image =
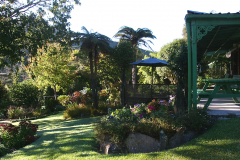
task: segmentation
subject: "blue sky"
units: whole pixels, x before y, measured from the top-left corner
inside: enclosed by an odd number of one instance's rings
[[[175,39],[182,38],[182,30],[185,22],[184,18],[187,13],[187,10],[199,11],[208,13],[212,11],[219,13],[219,12],[224,13],[230,12],[233,13],[239,12],[240,8],[240,0],[172,0],[81,0],[81,6],[75,6],[74,10],[73,10],[71,15],[72,17],[70,21],[72,30],[75,31],[81,32],[81,27],[84,26],[89,30],[103,34],[111,38],[115,41],[119,40],[113,38],[114,34],[123,26],[131,27],[136,30],[138,28],[149,28],[158,39],[153,40],[154,45],[150,45],[154,51],[160,51],[161,47],[171,42]]]

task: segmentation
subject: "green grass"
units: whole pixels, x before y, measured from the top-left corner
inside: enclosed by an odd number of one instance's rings
[[[62,111],[58,114],[43,118],[31,122],[39,124],[39,130],[36,134],[41,137],[33,143],[23,148],[5,156],[1,159],[11,159],[18,160],[22,159],[26,160],[47,159],[112,159],[137,159],[177,159],[175,160],[184,159],[240,159],[240,126],[239,128],[240,119],[236,118],[217,122],[211,129],[201,136],[177,148],[160,152],[136,154],[124,154],[104,155],[97,152],[97,146],[94,139],[94,131],[93,133],[94,122],[99,119],[99,117],[73,120],[63,120]]]

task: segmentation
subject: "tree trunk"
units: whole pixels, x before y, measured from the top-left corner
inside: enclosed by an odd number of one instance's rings
[[[54,96],[55,100],[57,100],[56,87],[56,85],[54,85]]]
[[[94,81],[95,85],[95,95],[94,104],[94,108],[98,109],[98,97],[97,82],[97,63],[98,55],[96,49],[95,51],[95,55],[94,58],[95,56],[94,60],[95,72],[95,77]]]
[[[181,83],[179,81],[177,84],[177,89],[175,101],[174,106],[174,111],[175,115],[180,115],[178,114],[184,113],[186,106],[183,105],[185,105],[184,102],[185,100],[184,99],[185,97],[183,92],[182,91],[183,88]]]
[[[132,72],[132,84],[136,84],[137,82],[136,77],[137,79],[137,72],[136,74],[137,69],[136,65],[133,65]]]
[[[126,82],[125,73],[125,69],[123,69],[121,75],[121,82],[122,80],[121,89],[121,104],[123,108],[125,105],[125,86]]]
[[[132,72],[132,84],[137,84],[137,66],[135,65],[133,65]],[[136,46],[137,45],[133,45],[133,48],[136,48],[136,57],[135,61],[137,61],[137,58],[138,50]]]
[[[94,108],[95,106],[95,97],[96,95],[95,92],[96,94],[95,89],[95,83],[94,79],[93,64],[93,57],[92,52],[89,52],[90,65],[91,77],[91,87],[92,91],[93,103]]]

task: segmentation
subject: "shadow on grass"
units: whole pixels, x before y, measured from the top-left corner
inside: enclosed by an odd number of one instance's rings
[[[92,154],[97,154],[97,146],[95,142],[93,129],[94,123],[100,118],[91,118],[71,120],[67,121],[61,119],[55,118],[57,119],[51,118],[53,119],[46,119],[42,121],[38,121],[32,122],[39,124],[41,130],[36,133],[41,137],[37,141],[11,154],[9,154],[1,158],[8,159],[19,159],[23,158],[36,159],[55,159],[59,157],[64,158],[64,157],[72,154],[73,158],[77,157],[88,156]],[[67,157],[68,160],[71,157]]]
[[[211,129],[201,136],[196,139],[193,140],[178,148],[170,150],[170,152],[177,154],[177,155],[192,159],[240,159],[240,152],[239,154],[240,146],[240,127],[239,129],[240,120],[239,118],[235,118],[229,120],[217,122]]]
[[[40,126],[41,130],[37,134],[41,136],[38,140],[31,144],[2,158],[7,159],[79,159],[83,158],[92,159],[129,159],[199,159],[240,159],[239,149],[240,151],[240,126],[239,128],[240,119],[236,118],[230,120],[217,122],[211,129],[201,136],[191,141],[180,147],[161,152],[133,154],[118,154],[104,155],[97,152],[98,148],[95,142],[93,128],[94,128],[94,124],[100,117],[94,118],[79,119],[66,121],[57,117],[40,121],[36,121]]]

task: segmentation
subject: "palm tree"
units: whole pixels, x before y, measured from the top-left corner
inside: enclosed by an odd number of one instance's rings
[[[152,31],[146,28],[139,28],[136,30],[133,29],[133,28],[125,26],[122,26],[119,31],[113,36],[117,38],[121,37],[120,38],[120,41],[130,41],[133,47],[135,48],[141,45],[143,45],[148,48],[152,49],[149,44],[149,43],[153,44],[151,40],[145,40],[145,38],[155,39],[156,38],[152,33]],[[136,67],[134,64],[132,71],[132,83],[135,84],[136,84]],[[137,58],[137,49],[136,51],[136,60]]]
[[[75,42],[81,43],[81,45],[80,50],[88,54],[90,62],[91,80],[91,87],[93,96],[94,108],[98,108],[97,86],[97,64],[99,57],[99,53],[105,53],[108,51],[109,47],[109,43],[111,40],[110,38],[97,32],[92,33],[90,32],[83,26],[82,29],[85,32],[83,33],[75,33]],[[93,59],[94,60],[94,68],[93,66]],[[94,73],[93,69],[93,67],[95,71]]]

